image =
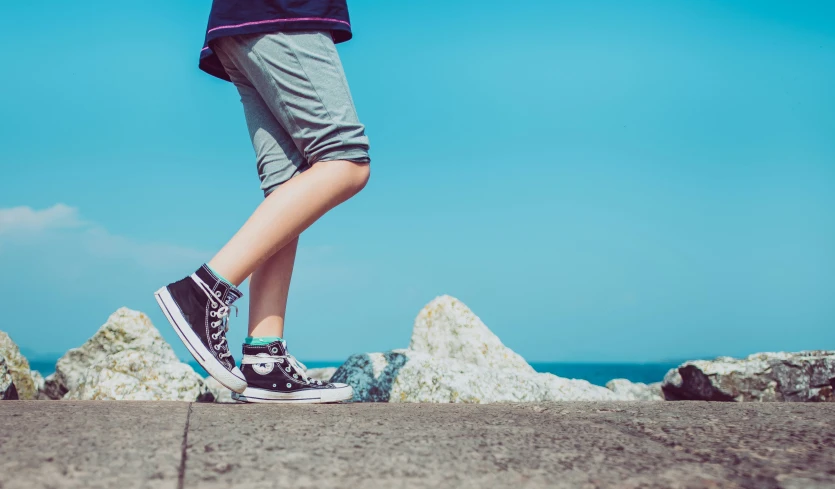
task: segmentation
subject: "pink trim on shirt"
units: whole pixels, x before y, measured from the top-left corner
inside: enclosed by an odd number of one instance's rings
[[[207,34],[217,30],[234,28],[271,23],[305,21],[321,21],[336,22],[344,24],[350,27],[350,23],[339,19],[312,17],[307,17],[305,18],[287,18],[257,21],[243,23],[235,25],[231,25],[219,26],[208,30]]]

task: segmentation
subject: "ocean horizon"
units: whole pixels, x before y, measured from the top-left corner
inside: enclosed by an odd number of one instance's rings
[[[586,380],[593,384],[603,386],[610,380],[617,378],[624,378],[634,382],[651,383],[661,381],[666,373],[671,369],[677,367],[681,362],[616,363],[590,362],[530,362],[530,364],[537,372],[554,374],[560,377]],[[37,370],[44,376],[52,374],[55,370],[56,360],[33,360],[29,362],[31,370]],[[339,367],[344,362],[338,361],[301,361],[309,368]],[[204,377],[208,375],[198,363],[192,360],[186,362]]]

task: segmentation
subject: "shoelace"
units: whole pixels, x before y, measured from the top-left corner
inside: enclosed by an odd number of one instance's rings
[[[217,341],[220,337],[220,342],[213,346],[215,350],[220,352],[219,357],[223,359],[232,355],[228,350],[228,344],[225,335],[229,328],[228,321],[230,311],[230,307],[220,300],[221,291],[214,291],[204,282],[197,277],[193,277],[198,286],[208,297],[214,310],[210,311],[210,316],[218,318],[218,320],[210,322],[211,327],[219,330],[215,333],[211,334],[212,339]],[[231,305],[235,310],[237,317],[237,306]]]
[[[310,384],[314,384],[322,385],[321,381],[309,378],[306,373],[307,372],[307,368],[303,363],[298,360],[291,354],[287,350],[286,345],[286,341],[282,341],[282,345],[285,351],[285,355],[278,357],[281,358],[285,358],[288,362],[293,368],[302,378],[306,383]]]

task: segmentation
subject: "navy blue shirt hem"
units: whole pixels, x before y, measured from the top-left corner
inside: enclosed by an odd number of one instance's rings
[[[332,21],[296,21],[292,19],[287,20],[232,28],[227,30],[212,32],[207,35],[205,44],[201,52],[198,66],[203,71],[211,75],[226,81],[230,80],[212,47],[212,41],[225,36],[253,34],[265,34],[280,31],[293,31],[312,30],[331,31],[334,43],[346,42],[352,38],[352,33],[349,26],[340,22]]]

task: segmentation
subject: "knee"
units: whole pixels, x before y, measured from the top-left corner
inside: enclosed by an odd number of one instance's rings
[[[355,195],[365,188],[370,178],[370,163],[359,163],[342,159],[339,163],[340,180],[344,184],[346,193],[350,196]]]
[[[348,160],[336,160],[321,161],[314,164],[315,168],[329,175],[328,179],[332,182],[335,191],[340,195],[343,200],[352,197],[361,191],[368,183],[370,176],[370,163],[356,162]]]
[[[352,170],[353,176],[352,180],[353,182],[352,190],[355,195],[365,188],[370,178],[370,163],[358,163],[350,162],[354,165]]]

